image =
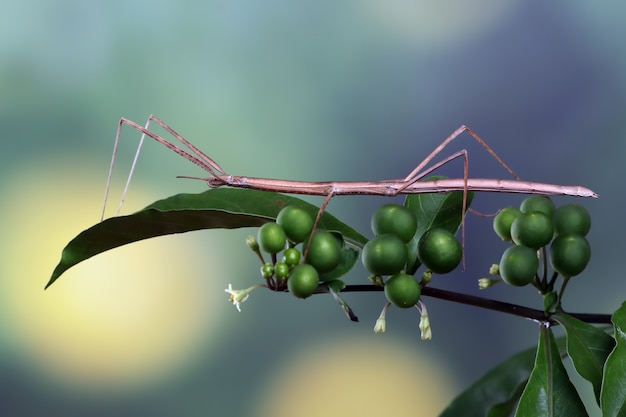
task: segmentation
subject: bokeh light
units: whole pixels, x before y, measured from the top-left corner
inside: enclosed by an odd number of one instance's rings
[[[21,209],[4,214],[1,221],[4,234],[12,238],[3,240],[3,249],[15,255],[6,258],[0,268],[3,278],[0,282],[0,321],[3,325],[2,337],[9,342],[9,348],[42,377],[73,390],[90,391],[125,391],[139,388],[192,363],[198,355],[205,355],[220,339],[209,337],[220,330],[224,321],[217,316],[218,307],[224,301],[221,293],[207,285],[210,276],[222,276],[220,244],[209,236],[204,244],[212,250],[203,250],[179,238],[156,239],[116,249],[90,259],[74,267],[45,292],[44,285],[59,257],[62,248],[74,234],[94,223],[98,216],[94,205],[101,197],[100,179],[85,163],[59,155],[46,160],[32,161],[9,173],[12,180],[2,191],[8,201],[19,202]],[[37,192],[33,192],[32,184],[41,183]],[[43,182],[38,174],[43,170],[47,172]],[[136,187],[134,193],[141,196],[141,187]]]
[[[367,416],[392,415],[397,417],[414,416],[417,408],[422,415],[435,415],[444,409],[450,397],[458,388],[444,362],[431,353],[422,355],[416,354],[416,350],[403,346],[391,337],[375,339],[368,335],[356,336],[337,336],[330,340],[311,343],[285,358],[280,368],[270,375],[260,389],[260,404],[254,414],[260,417],[285,417],[297,415],[301,417],[350,415]]]

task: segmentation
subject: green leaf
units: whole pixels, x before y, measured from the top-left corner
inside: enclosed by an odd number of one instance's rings
[[[602,374],[605,361],[615,345],[615,340],[609,335],[600,329],[590,324],[584,322],[564,313],[560,312],[551,316],[556,320],[566,329],[567,350],[577,372],[585,379],[591,382],[599,405],[600,402],[600,392],[602,384]]]
[[[537,348],[533,347],[513,355],[490,370],[457,397],[453,401],[439,417],[454,417],[458,416],[471,417],[508,417],[519,399],[533,369]],[[565,355],[565,337],[560,337],[556,341],[560,354]]]
[[[537,349],[533,347],[517,354],[502,362],[490,370],[452,401],[439,417],[456,417],[460,416],[469,417],[505,417],[510,415],[531,373]]]
[[[617,344],[605,362],[601,396],[601,406],[603,413],[603,417],[611,417],[626,416],[626,302],[612,315],[612,321],[614,325]]]
[[[545,325],[541,323],[539,342],[534,367],[527,384],[521,396],[515,417],[570,417],[587,416],[586,410],[562,363],[560,354],[551,329]]]
[[[60,261],[47,284],[46,288],[56,281],[67,269],[95,255],[123,245],[154,237],[205,229],[256,227],[275,219],[281,209],[288,204],[303,208],[313,216],[317,215],[319,208],[300,199],[282,194],[252,190],[228,188],[209,189],[201,194],[179,194],[156,202],[142,210],[130,215],[111,218],[99,223],[76,236],[64,249]],[[325,211],[320,220],[319,227],[324,229],[341,233],[346,241],[360,248],[368,239]]]
[[[413,194],[407,195],[404,205],[410,209],[416,214],[418,227],[413,239],[407,245],[409,256],[406,272],[411,275],[415,274],[421,263],[417,256],[417,248],[419,240],[424,233],[429,229],[435,227],[441,228],[456,234],[462,222],[463,217],[462,213],[463,195],[463,191],[457,191],[446,193],[435,193]],[[467,202],[466,209],[468,209],[474,197],[474,192],[467,193]],[[435,176],[425,179],[427,180],[442,179],[446,177]]]

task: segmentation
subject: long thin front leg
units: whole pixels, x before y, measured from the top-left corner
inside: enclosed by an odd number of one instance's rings
[[[145,139],[145,133],[142,133],[130,170],[127,179],[115,216],[118,216],[120,212],[126,196],[130,183],[132,177],[136,166],[141,149]],[[148,130],[150,122],[150,118],[147,119],[144,129]]]
[[[213,176],[218,177],[225,174],[223,170],[209,158],[207,157],[209,160],[205,161],[196,156],[195,156],[190,153],[171,143],[162,137],[150,131],[130,120],[125,118],[120,118],[120,124],[125,124],[141,132],[160,143],[164,146],[208,172]],[[179,136],[175,138],[179,139],[180,135]],[[155,118],[151,118],[153,121]]]
[[[120,202],[116,215],[119,213],[124,201],[138,158],[138,157],[146,135],[208,172],[215,178],[219,178],[225,174],[224,170],[211,158],[206,155],[162,121],[154,116],[150,115],[144,127],[126,118],[121,118],[118,124],[106,186],[101,217],[103,221],[108,199],[114,165],[123,125],[127,125],[132,128],[142,133],[142,134]],[[196,155],[191,154],[158,135],[149,130],[150,121],[154,121],[187,147]]]
[[[154,115],[150,115],[150,120],[153,120],[169,133],[182,143],[214,169],[216,171],[221,174],[225,173],[218,163],[204,153],[194,145],[179,134],[175,131],[168,125]]]
[[[111,158],[109,171],[106,184],[103,204],[102,209],[101,217],[100,221],[102,221],[104,218],[110,187],[115,160],[116,155],[120,137],[122,124],[121,121],[118,125]]]

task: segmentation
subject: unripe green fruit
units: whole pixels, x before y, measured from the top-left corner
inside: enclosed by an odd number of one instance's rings
[[[285,248],[286,240],[286,236],[284,231],[281,226],[272,222],[270,223],[266,223],[259,228],[257,240],[262,250],[268,253],[273,254],[280,252]]]
[[[575,204],[570,204],[559,207],[554,214],[554,227],[556,235],[575,234],[585,236],[589,231],[591,224],[591,219],[587,210],[582,206]]]
[[[276,277],[280,279],[286,279],[289,275],[289,267],[286,263],[282,262],[277,262],[274,267]]]
[[[405,266],[407,260],[408,254],[407,248],[405,244],[399,237],[394,234],[384,234],[375,237],[367,242],[363,248],[362,253],[362,263],[369,272],[375,275],[391,275],[400,272]]]
[[[551,218],[543,212],[536,211],[534,212],[522,213],[516,217],[511,226],[511,235],[513,242],[517,245],[522,245],[534,249],[538,249],[548,244],[554,235],[554,230]]]
[[[421,295],[421,289],[420,285],[414,277],[403,272],[391,276],[384,284],[384,290],[387,300],[396,306],[402,308],[410,308],[416,305]]]
[[[499,273],[505,283],[514,286],[523,286],[529,284],[536,275],[539,263],[536,251],[525,246],[512,246],[505,250],[501,258],[499,266]]]
[[[550,248],[550,260],[553,269],[564,277],[571,277],[580,274],[585,268],[590,260],[591,252],[589,244],[583,236],[572,234],[570,235],[560,235],[555,238]]]
[[[274,266],[270,263],[265,263],[261,268],[261,275],[262,275],[264,279],[269,279],[273,277],[274,273]]]
[[[506,207],[498,212],[494,219],[493,224],[493,228],[496,233],[502,240],[507,241],[511,241],[511,226],[513,222],[521,213],[519,209],[515,207]]]
[[[373,214],[371,221],[371,226],[372,230],[375,235],[390,234],[394,234],[400,238],[404,243],[408,243],[413,237],[417,229],[417,220],[415,214],[405,206],[396,204],[386,204],[379,207]]]
[[[321,230],[317,230],[313,235],[311,239],[306,260],[306,262],[314,267],[320,273],[325,273],[333,270],[339,264],[341,256],[341,245],[339,240],[330,232]],[[306,242],[304,244],[306,248]]]
[[[418,258],[425,266],[433,272],[439,274],[449,273],[459,265],[462,257],[462,249],[460,244],[454,235],[446,230],[438,228],[433,228],[424,233],[418,243]]]
[[[319,280],[319,275],[317,271],[313,266],[306,264],[300,264],[293,268],[287,282],[289,291],[298,298],[307,298],[315,292],[318,286]]]
[[[301,258],[301,254],[299,250],[295,248],[289,248],[284,251],[282,261],[286,263],[289,267],[293,267],[299,263]]]
[[[555,210],[555,205],[549,197],[540,195],[533,195],[523,200],[520,206],[520,211],[523,213],[528,213],[537,211],[542,212],[551,218]]]
[[[285,206],[279,213],[275,222],[280,225],[284,230],[286,235],[292,242],[297,243],[303,242],[309,235],[313,227],[314,222],[313,218],[309,214],[309,213],[302,209],[294,206]]]

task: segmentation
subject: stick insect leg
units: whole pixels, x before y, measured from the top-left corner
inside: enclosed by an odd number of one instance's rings
[[[440,167],[455,159],[462,156],[464,159],[464,183],[462,207],[462,212],[463,214],[461,228],[461,241],[463,252],[463,259],[462,257],[463,268],[465,268],[464,246],[465,238],[465,223],[464,221],[467,208],[467,202],[468,186],[467,188],[469,173],[469,162],[468,155],[466,150],[460,150],[427,168],[413,177],[405,181],[404,185],[396,190],[395,196],[404,190],[404,189]]]
[[[106,187],[102,212],[101,219],[103,219],[109,192],[115,158],[121,134],[122,125],[126,125],[142,133],[127,182],[116,215],[119,212],[128,188],[138,157],[141,147],[146,136],[148,136],[211,174],[211,176],[218,178],[225,174],[224,170],[212,159],[206,155],[162,121],[151,114],[144,127],[126,118],[121,118],[118,125]],[[195,155],[188,152],[175,145],[162,137],[148,130],[151,121],[154,121],[162,127],[169,133],[191,150]]]
[[[467,209],[468,182],[469,174],[469,160],[467,151],[463,149],[452,154],[416,175],[412,178],[406,181],[404,185],[396,191],[399,193],[408,186],[414,183],[438,168],[459,157],[463,157],[463,176],[464,182],[462,204],[461,240],[462,252],[462,266],[465,270],[465,253],[464,249],[465,235],[465,216]]]
[[[450,161],[458,157],[463,156],[464,160],[464,182],[462,212],[462,223],[461,227],[463,254],[463,269],[465,266],[464,247],[465,237],[465,215],[467,207],[468,179],[468,170],[469,162],[466,150],[462,150],[451,155],[427,169],[424,169],[432,160],[435,156],[439,154],[446,146],[465,132],[469,133],[489,154],[517,180],[521,180],[509,166],[489,147],[485,141],[481,138],[471,129],[463,125],[456,130],[430,153],[427,157],[410,172],[404,180],[404,185],[397,190],[398,193],[436,169],[444,165]]]
[[[517,180],[521,180],[509,166],[489,147],[485,141],[481,138],[472,130],[466,126],[463,125],[456,130],[439,145],[418,165],[409,173],[404,181],[408,181],[419,175],[423,168],[450,143],[457,138],[463,133],[466,132],[472,136],[491,156]],[[418,179],[422,177],[424,175],[420,175]]]
[[[108,173],[102,212],[100,221],[102,221],[104,217],[112,175],[114,167],[114,163],[121,134],[122,123],[121,120],[118,124],[113,151],[111,159],[109,173]],[[143,132],[139,141],[127,179],[115,216],[119,215],[122,206],[125,199],[136,164],[146,135]],[[147,130],[150,123],[150,118],[147,119],[144,129]]]
[[[158,135],[130,120],[125,118],[120,118],[120,124],[125,124],[155,140],[164,146],[208,172],[213,176],[220,177],[218,176],[223,175],[226,173],[213,160],[200,152],[200,154],[194,155],[182,149]],[[181,141],[187,147],[191,146],[189,149],[193,152],[200,151],[170,128],[168,127],[166,129],[169,133],[173,132],[175,138]],[[153,116],[148,119],[153,120],[163,126],[167,126],[162,122]]]
[[[114,216],[118,216],[121,210],[123,204],[125,200],[133,173],[136,166],[141,149],[145,139],[145,133],[142,133],[131,167],[129,172],[125,186],[123,190],[117,210]],[[147,119],[144,129],[148,130],[150,122],[150,118]]]
[[[122,124],[118,122],[118,126],[114,143],[108,176],[107,177],[107,182],[106,182],[104,198],[101,216],[100,222],[104,219],[105,210],[108,198],[114,165],[116,155],[120,137]]]
[[[164,122],[152,114],[149,119],[156,122],[158,124],[169,133],[177,139],[198,156],[214,169],[218,174],[224,174],[225,172],[219,165],[219,164],[179,134]]]
[[[334,186],[326,196],[321,204],[315,219],[311,232],[310,236],[312,236],[315,231],[320,220],[327,206],[332,198],[335,194]],[[307,257],[310,245],[312,239],[310,237],[303,252],[303,258],[302,262],[304,263]]]

